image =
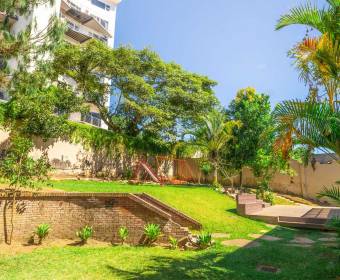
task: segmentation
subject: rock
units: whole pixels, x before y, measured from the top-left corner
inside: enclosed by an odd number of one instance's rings
[[[186,243],[190,242],[189,241],[189,239],[186,235],[186,237],[182,237],[182,238],[178,240],[178,247],[183,248],[181,247],[185,247]]]

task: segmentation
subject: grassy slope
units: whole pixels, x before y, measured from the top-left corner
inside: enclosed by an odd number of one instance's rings
[[[132,279],[223,279],[324,279],[333,279],[340,274],[340,251],[333,248],[324,247],[317,239],[322,235],[317,231],[302,231],[277,228],[271,230],[270,234],[284,239],[276,242],[258,241],[262,246],[248,249],[222,246],[218,243],[213,248],[198,252],[190,252],[174,251],[156,247],[152,248],[134,247],[117,247],[97,248],[75,247],[39,249],[32,252],[10,257],[2,256],[0,251],[0,279]],[[81,182],[54,182],[55,188],[71,191],[87,191],[146,192],[182,210],[202,222],[205,228],[215,232],[231,232],[234,237],[246,237],[248,233],[255,233],[266,226],[262,223],[239,217],[233,212],[235,205],[234,201],[207,188],[189,187],[183,187],[131,186],[107,183]],[[316,245],[309,248],[292,247],[286,245],[297,235],[303,235],[316,241]],[[281,272],[277,274],[256,271],[258,264],[271,265],[280,268]]]
[[[237,215],[235,211],[236,204],[234,200],[224,195],[220,194],[208,187],[178,186],[166,186],[162,187],[153,185],[131,185],[108,182],[74,181],[55,181],[53,184],[54,188],[68,191],[91,192],[145,192],[178,209],[202,223],[205,230],[212,232],[220,232],[231,233],[231,238],[240,238],[245,237],[251,233],[258,233],[261,229],[265,229],[264,223],[248,219]]]

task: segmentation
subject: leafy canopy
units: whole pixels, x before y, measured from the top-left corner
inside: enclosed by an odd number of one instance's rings
[[[68,75],[77,82],[77,92],[82,93],[86,101],[98,107],[101,117],[111,130],[136,140],[136,147],[145,151],[170,152],[172,144],[176,142],[182,134],[185,128],[197,125],[199,118],[209,112],[218,103],[212,89],[216,83],[206,77],[183,70],[179,65],[164,62],[157,54],[148,49],[137,50],[127,47],[112,49],[100,42],[93,40],[84,45],[77,46],[64,44],[56,53],[54,64],[58,72]],[[109,95],[113,95],[110,102]]]

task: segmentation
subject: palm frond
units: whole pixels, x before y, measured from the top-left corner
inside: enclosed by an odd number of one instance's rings
[[[334,185],[328,188],[325,187],[320,193],[318,193],[317,197],[319,198],[326,197],[331,199],[339,203],[340,203],[340,186],[336,186]]]
[[[323,33],[326,31],[326,27],[324,23],[324,18],[326,13],[325,10],[319,10],[316,6],[312,6],[309,2],[307,4],[292,8],[289,13],[282,16],[279,20],[276,25],[276,31],[290,25],[300,24],[301,25],[306,25],[316,29]]]
[[[305,102],[296,100],[294,101],[285,101],[277,105],[273,113],[273,116],[276,121],[278,136],[277,145],[281,147],[283,153],[286,154],[292,148],[293,142],[292,138],[294,137],[298,138],[300,144],[305,144],[315,148],[324,148],[332,150],[339,155],[340,153],[340,126],[338,121],[340,117],[338,110],[334,112],[328,103],[319,103]]]

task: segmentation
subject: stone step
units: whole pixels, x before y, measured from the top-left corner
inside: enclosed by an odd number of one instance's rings
[[[260,211],[263,207],[262,208],[262,203],[255,202],[255,203],[242,204],[238,204],[237,210],[240,215],[249,215],[255,212]]]
[[[317,229],[326,229],[325,225],[323,224],[308,223],[296,222],[280,222],[279,220],[279,224],[280,226],[289,227],[300,228]]]
[[[319,218],[314,218],[298,217],[280,216],[279,217],[279,222],[294,222],[298,223],[298,222],[302,223],[319,224],[324,225],[327,221],[327,219]]]

